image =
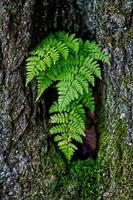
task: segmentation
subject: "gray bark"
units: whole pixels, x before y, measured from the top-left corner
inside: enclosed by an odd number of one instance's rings
[[[26,89],[25,86],[25,66],[24,61],[28,53],[28,49],[31,43],[33,20],[34,14],[33,9],[34,11],[35,2],[30,0],[25,1],[1,1],[1,35],[0,39],[1,43],[1,56],[0,79],[1,86],[0,88],[1,92],[0,99],[0,123],[1,145],[1,180],[2,188],[1,186],[2,199],[19,199],[23,196],[27,197],[26,196],[31,190],[31,183],[34,178],[35,180],[34,168],[39,165],[41,152],[44,151],[46,154],[47,147],[45,129],[45,120],[43,116],[40,118],[41,109],[43,107],[34,101],[35,97],[34,90],[33,92],[30,88]],[[26,178],[25,184],[21,183],[23,178]]]
[[[102,89],[104,94],[103,99],[103,104],[106,110],[106,119],[107,125],[106,129],[109,135],[117,134],[115,123],[120,120],[124,121],[126,128],[126,134],[124,138],[124,143],[133,144],[133,121],[132,117],[133,109],[133,72],[132,68],[133,60],[133,5],[132,0],[119,1],[99,0],[94,1],[70,0],[63,1],[59,0],[16,0],[1,0],[0,7],[0,45],[0,102],[0,135],[1,139],[0,146],[0,162],[1,166],[0,170],[1,200],[16,199],[56,199],[51,191],[50,181],[52,182],[53,175],[42,173],[50,168],[54,171],[54,166],[43,161],[43,158],[47,158],[48,151],[47,130],[45,115],[45,103],[43,99],[38,103],[35,102],[36,94],[36,87],[35,83],[27,88],[25,86],[25,60],[28,55],[29,50],[35,46],[41,39],[49,33],[60,30],[64,30],[70,32],[74,32],[79,36],[85,39],[90,39],[95,38],[110,55],[111,65],[103,68],[104,79]],[[66,198],[60,191],[60,195],[57,199],[71,199],[71,195]],[[72,198],[76,198],[76,190]],[[106,193],[105,199],[110,199]],[[57,184],[58,179],[54,182]],[[37,193],[39,197],[35,197]]]

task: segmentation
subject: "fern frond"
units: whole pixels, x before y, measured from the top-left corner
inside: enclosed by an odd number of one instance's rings
[[[84,136],[85,128],[85,113],[84,108],[86,108],[93,113],[95,109],[95,103],[91,87],[95,85],[95,77],[101,78],[101,70],[97,61],[101,61],[105,63],[109,64],[109,58],[107,53],[103,51],[99,45],[95,42],[85,41],[85,42],[81,39],[75,37],[75,34],[71,34],[63,32],[57,32],[57,33],[49,35],[39,43],[35,49],[30,52],[30,56],[26,61],[26,86],[33,78],[37,78],[38,88],[38,92],[37,101],[49,86],[53,85],[57,88],[58,96],[57,102],[54,102],[49,111],[52,116],[51,117],[52,126],[50,130],[51,133],[54,134],[54,141],[58,143],[59,148],[64,154],[68,161],[71,159],[77,147],[73,144],[73,140],[81,143]]]
[[[60,74],[62,70],[59,64],[56,65],[58,66],[55,65],[51,68],[49,68],[45,71],[39,73],[37,77],[38,85],[38,93],[37,93],[38,95],[36,100],[38,100],[45,91],[46,89],[52,85],[52,83],[58,79],[58,75]]]
[[[76,149],[77,151],[77,147],[73,144],[71,143],[67,143],[67,141],[65,140],[63,141],[58,143],[59,148],[64,154],[67,160],[71,160],[72,157],[75,151]]]
[[[80,135],[76,132],[72,132],[74,133],[71,135],[71,138],[77,142],[82,143],[83,143],[83,141],[82,136],[83,136],[85,135],[80,136],[82,135]]]
[[[38,78],[37,76],[38,86],[38,93],[36,101],[37,101],[48,87],[52,84],[53,80],[52,80],[47,77],[46,79],[46,75],[45,72],[40,72]]]
[[[59,53],[63,56],[65,60],[67,59],[69,54],[69,50],[67,46],[63,43],[60,41],[59,41],[56,46],[57,49]]]
[[[96,60],[99,60],[107,64],[110,64],[109,59],[108,53],[103,51],[99,45],[99,43],[98,45],[95,41],[89,42],[91,41],[86,41],[84,45],[84,50],[88,53],[90,54],[88,55]]]
[[[54,47],[50,49],[50,53],[51,59],[52,59],[54,64],[59,60],[59,54],[56,48],[55,49]]]
[[[40,62],[40,59],[38,57],[34,56],[33,57],[29,57],[26,61],[27,61],[26,66],[26,71],[27,69],[26,76],[27,74],[26,79],[26,85],[36,76],[38,75],[40,68],[38,65],[38,62]]]
[[[75,81],[69,82],[62,81],[60,82],[56,85],[58,92],[59,96],[58,101],[60,105],[60,108],[64,109],[70,102],[71,104],[71,101],[78,99],[79,95],[79,94],[75,87]]]
[[[71,153],[69,152],[69,148],[72,150],[71,147],[73,146],[72,142],[74,140],[78,142],[82,142],[82,137],[84,136],[85,124],[85,113],[82,105],[75,102],[73,102],[71,106],[70,104],[67,109],[67,111],[64,111],[53,115],[51,118],[52,123],[55,124],[50,130],[51,133],[55,135],[54,140],[56,142],[58,142],[59,147],[64,154],[65,154],[66,158],[70,157],[70,160],[74,152],[73,150]],[[54,105],[58,106],[58,104],[56,102]],[[68,149],[68,151],[66,151],[66,146]],[[68,155],[66,154],[70,154],[70,155]],[[70,145],[71,143],[72,145]],[[65,148],[65,152],[64,150]],[[57,134],[59,135],[56,135]]]
[[[53,103],[49,110],[49,113],[52,113],[61,112],[59,103],[57,102],[53,102]]]
[[[75,38],[75,34],[68,35],[70,34],[63,32],[58,32],[57,34],[56,32],[56,37],[60,40],[65,43],[67,47],[74,51],[76,53],[78,53],[79,49],[79,39],[77,38]]]
[[[59,114],[54,114],[51,118],[51,123],[56,123],[57,124],[64,123],[68,123],[69,118],[68,117],[68,113],[57,113]]]
[[[86,58],[84,61],[84,62],[80,69],[80,75],[81,73],[83,77],[90,83],[94,86],[95,84],[95,76],[99,77],[100,78],[101,78],[100,74],[101,75],[99,71],[100,69],[97,64],[93,59],[89,58],[90,59]]]
[[[35,63],[32,63],[32,65],[28,64],[27,66],[26,79],[26,87],[30,81],[38,74],[38,72],[35,67],[36,66]]]
[[[42,49],[44,49],[49,46],[51,47],[55,47],[58,42],[55,37],[54,34],[49,34],[47,37],[40,42],[39,47]]]
[[[65,123],[61,124],[59,124],[51,128],[50,131],[52,134],[63,133],[63,132],[67,132],[67,126],[69,126]],[[54,139],[55,141],[56,136]]]
[[[78,99],[80,95],[83,95],[83,93],[88,91],[88,84],[85,78],[87,78],[82,76],[82,73],[79,73],[78,68],[74,68],[76,67],[69,69],[68,67],[68,71],[65,71],[64,75],[63,73],[60,79],[63,79],[56,85],[58,92],[59,95],[58,102],[59,103],[61,108],[64,109],[67,105],[73,101]]]
[[[57,142],[62,141],[62,136],[58,135],[54,137],[54,141]]]
[[[85,105],[86,109],[87,107],[90,112],[94,112],[95,110],[95,100],[94,99],[92,89],[91,91],[90,87],[88,93],[85,93],[81,98],[81,102],[82,100],[83,105]]]
[[[46,56],[45,54],[45,58],[44,56],[43,61],[45,64],[46,65],[49,67],[52,65],[52,57],[49,57],[51,56],[47,54]],[[55,59],[58,60],[58,59],[59,58]]]

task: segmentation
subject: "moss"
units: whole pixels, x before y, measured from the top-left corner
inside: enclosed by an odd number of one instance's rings
[[[133,28],[131,27],[128,32],[131,37],[132,39],[133,37]]]
[[[99,179],[99,171],[101,167],[101,160],[94,161],[90,159],[83,161],[74,161],[69,164],[66,163],[62,158],[59,152],[57,155],[57,152],[52,148],[49,153],[50,154],[46,157],[41,157],[43,168],[40,165],[37,171],[37,167],[35,170],[37,180],[35,182],[35,188],[33,184],[31,197],[28,199],[50,199],[61,200],[59,199],[68,200],[73,199],[94,200],[98,199],[98,196],[102,194],[104,190],[103,183],[101,183],[101,179]],[[44,185],[40,185],[41,181]],[[37,187],[38,184],[38,189]]]
[[[133,148],[127,144],[125,143],[127,132],[127,124],[124,120],[117,117],[116,124],[115,124],[113,129],[112,134],[110,134],[105,131],[105,127],[101,127],[102,129],[102,143],[99,154],[99,157],[103,158],[102,163],[102,167],[99,171],[103,171],[103,180],[104,188],[106,188],[105,192],[108,192],[108,196],[104,199],[113,199],[111,200],[117,199],[115,200],[124,199],[128,199],[128,200],[132,199],[131,194],[132,196],[132,181],[131,179],[133,171],[132,170],[133,161],[132,161],[131,157],[133,153]]]
[[[132,179],[131,181],[132,173],[132,167],[133,163],[131,159],[131,156],[133,152],[133,149],[125,143],[125,139],[127,132],[127,123],[123,120],[116,116],[114,117],[117,118],[116,123],[113,128],[112,134],[107,133],[107,126],[104,122],[106,117],[106,112],[103,108],[99,117],[102,122],[98,128],[101,135],[100,149],[98,157],[96,161],[89,159],[82,161],[74,161],[68,164],[64,161],[60,152],[55,151],[55,147],[51,147],[48,155],[46,156],[41,155],[41,159],[42,163],[41,170],[36,169],[36,173],[38,177],[37,181],[35,181],[35,186],[38,185],[38,189],[32,193],[32,198],[28,199],[38,199],[69,200],[73,199],[82,200],[96,200],[100,199],[117,200],[130,200],[132,192]],[[40,179],[43,180],[40,186]],[[37,189],[37,187],[34,188]]]
[[[125,9],[124,11],[122,5],[121,7],[121,2],[118,1],[118,5],[117,3],[114,3],[114,1],[108,3],[108,9],[109,7],[112,11],[112,12],[121,14],[126,17],[128,14],[128,13]]]
[[[106,44],[110,43],[111,41],[110,35],[109,37],[108,34],[106,34],[103,39],[103,42]]]
[[[68,164],[64,161],[63,160],[60,155],[55,152],[55,154],[51,154],[49,158],[50,158],[49,161],[52,160],[53,167],[52,171],[52,175],[54,173],[58,177],[56,181],[54,191],[53,189],[53,194],[56,200],[57,199],[74,199],[72,198],[81,199],[88,199],[89,196],[91,200],[95,199],[96,195],[96,191],[97,185],[96,181],[97,177],[96,174],[95,163],[94,161],[90,159],[83,161],[73,161],[72,163]]]
[[[3,16],[0,16],[0,25],[3,25],[1,24],[5,21],[4,20]]]

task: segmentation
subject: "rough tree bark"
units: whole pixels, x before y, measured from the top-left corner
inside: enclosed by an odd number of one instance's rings
[[[1,154],[0,157],[0,176],[1,200],[15,199],[18,200],[24,199],[28,200],[33,199],[77,199],[77,193],[79,194],[80,188],[74,187],[74,189],[57,187],[61,175],[55,175],[57,165],[53,165],[48,156],[49,152],[49,146],[47,138],[47,129],[45,115],[45,102],[43,99],[38,103],[35,102],[36,94],[36,83],[31,87],[25,88],[25,59],[28,55],[29,49],[33,48],[42,38],[50,32],[61,30],[72,32],[85,39],[90,39],[94,38],[109,52],[111,63],[109,67],[103,69],[104,78],[102,90],[104,94],[103,101],[105,116],[104,122],[107,124],[103,131],[107,137],[108,144],[103,145],[102,151],[109,150],[104,154],[105,162],[111,162],[105,168],[110,175],[106,176],[111,180],[102,194],[96,199],[126,199],[122,195],[123,191],[126,191],[127,200],[133,199],[130,194],[131,192],[126,190],[126,182],[121,186],[125,189],[119,189],[116,177],[117,173],[128,179],[127,185],[130,186],[132,176],[131,169],[132,161],[130,158],[133,139],[133,121],[132,117],[133,109],[133,72],[132,68],[133,56],[133,5],[132,0],[127,0],[123,1],[117,0],[113,1],[107,0],[92,0],[88,1],[78,0],[18,0],[1,0],[0,5],[0,64],[0,133],[1,141],[0,150]],[[79,199],[92,199],[92,198],[80,196]],[[66,165],[63,163],[62,169],[65,171]],[[56,196],[57,188],[59,189],[59,196]],[[64,189],[68,191],[67,195],[63,193]],[[126,167],[127,161],[130,161],[130,165]],[[117,170],[119,164],[121,167],[120,171]]]
[[[31,90],[26,90],[25,85],[25,69],[24,60],[27,55],[29,47],[31,43],[32,32],[34,13],[35,0],[20,1],[1,1],[1,14],[0,18],[1,22],[1,56],[0,79],[1,86],[0,88],[1,92],[0,99],[0,120],[1,142],[1,182],[2,186],[1,189],[2,199],[19,199],[24,196],[26,199],[26,195],[30,195],[31,188],[31,182],[33,181],[34,173],[34,167],[39,165],[39,158],[42,151],[46,152],[47,148],[46,136],[45,131],[45,120],[43,116],[40,117],[40,109],[42,109],[38,104],[34,103],[34,99],[35,93]],[[21,183],[23,178],[26,179],[25,184]]]

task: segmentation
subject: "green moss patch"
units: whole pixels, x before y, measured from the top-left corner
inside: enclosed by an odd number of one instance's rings
[[[88,159],[83,161],[74,161],[68,164],[64,161],[60,152],[55,151],[54,147],[50,148],[50,153],[45,157],[41,154],[42,166],[38,166],[40,170],[35,169],[37,178],[36,182],[35,187],[37,191],[34,191],[33,195],[31,199],[66,200],[76,199],[77,200],[101,200],[99,199],[108,200],[132,200],[132,195],[133,191],[132,185],[133,163],[132,157],[133,151],[132,147],[125,143],[126,139],[127,131],[127,122],[119,118],[115,121],[116,123],[113,127],[112,134],[108,133],[106,129],[107,125],[101,123],[99,130],[101,134],[100,149],[97,160]],[[36,185],[38,185],[38,191],[36,186]],[[101,120],[103,123],[102,115]]]

